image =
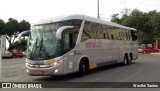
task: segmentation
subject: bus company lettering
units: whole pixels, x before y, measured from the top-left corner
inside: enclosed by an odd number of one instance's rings
[[[96,44],[94,43],[89,43],[91,42],[85,44],[86,48],[95,48],[96,46]]]
[[[42,88],[41,84],[33,84],[35,83],[28,84],[30,83],[24,83],[26,84],[22,83],[23,84],[19,83],[18,84],[16,83],[12,83],[11,87],[12,86],[11,88]]]

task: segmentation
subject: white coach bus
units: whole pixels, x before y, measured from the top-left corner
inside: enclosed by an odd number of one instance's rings
[[[36,75],[41,76],[48,75],[46,76],[53,75],[64,75],[69,73],[78,72],[82,77],[88,70],[117,63],[121,63],[125,65],[129,64],[133,60],[138,59],[138,48],[137,33],[136,29],[109,22],[99,19],[83,15],[71,15],[69,16],[57,17],[48,19],[41,21],[36,24],[32,26],[28,40],[26,60],[27,73],[30,75]]]

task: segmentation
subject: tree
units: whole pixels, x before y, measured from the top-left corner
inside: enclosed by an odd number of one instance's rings
[[[24,51],[27,49],[27,40],[23,39],[22,38],[21,43],[16,42],[10,46],[9,50],[14,50],[15,49],[19,50]]]
[[[19,32],[24,32],[22,31],[30,30],[31,25],[30,24],[30,23],[24,20],[23,20],[19,22],[20,28]]]
[[[24,20],[23,20],[19,22],[19,29],[18,33],[14,35],[14,37],[16,37],[17,37],[19,32],[20,33],[24,31],[30,30],[31,25],[30,24],[30,23]],[[24,38],[26,36],[25,34]],[[13,40],[14,42],[15,38]]]
[[[113,13],[111,22],[115,22],[116,23],[121,24],[121,21],[118,16],[120,14],[114,14]]]
[[[148,13],[140,11],[141,10],[135,9],[130,13],[128,13],[128,9],[124,9],[121,13],[120,17],[121,16],[123,17],[119,18],[118,15],[119,14],[113,14],[112,17],[112,22],[118,23],[126,26],[136,28],[138,32],[138,37],[140,44],[143,43],[147,44],[148,43],[152,43],[152,45],[155,41],[155,38],[160,38],[160,12],[155,11],[157,10],[151,11],[148,12]],[[116,22],[119,21],[121,22]]]
[[[30,25],[31,27],[30,23],[25,20],[23,20],[19,22],[15,19],[11,18],[10,17],[6,23],[1,19],[0,20],[0,34],[3,35],[1,34],[6,35],[7,35],[7,38],[9,42],[11,48],[10,49],[18,48],[21,46],[16,46],[18,45],[16,44],[21,45],[23,44],[24,47],[22,48],[24,51],[25,47],[24,44],[25,46],[26,45],[26,41],[24,39],[23,43],[19,44],[18,43],[12,44],[12,40],[13,42],[14,40],[17,36],[18,34],[24,31],[29,30],[30,30]]]
[[[5,30],[7,35],[10,36],[11,36],[16,33],[20,30],[20,27],[18,21],[12,18],[9,18],[7,23],[6,24]]]
[[[3,35],[4,33],[5,26],[5,22],[1,19],[0,20],[0,35]]]
[[[12,41],[11,40],[15,41],[14,40],[18,35],[18,34],[22,32],[30,29],[30,23],[24,20],[23,20],[19,22],[15,19],[11,18],[9,18],[8,21],[5,26],[4,34],[5,34],[9,37],[7,37],[10,44],[11,44]]]
[[[142,26],[143,18],[143,12],[142,12],[139,10],[135,9],[135,11],[134,9],[128,17],[125,18],[127,19],[124,19],[122,23],[123,25],[127,25],[131,27],[133,27],[137,29],[142,29],[138,27],[140,27],[141,24]]]
[[[9,18],[7,23],[6,24],[5,28],[5,32],[8,37],[7,37],[10,44],[11,44],[11,40],[12,36],[16,34],[20,31],[20,27],[18,21],[12,18]]]

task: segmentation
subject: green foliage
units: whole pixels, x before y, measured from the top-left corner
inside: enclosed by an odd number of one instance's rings
[[[30,30],[30,25],[31,27],[30,23],[24,20],[23,20],[19,22],[15,19],[11,18],[10,17],[6,23],[1,19],[0,20],[0,35],[5,34],[11,37],[11,36],[19,33],[27,30]]]
[[[30,25],[31,27],[30,23],[24,20],[23,20],[19,22],[20,29],[19,32],[24,32],[22,31],[30,30]]]
[[[6,23],[1,19],[0,20],[0,35],[5,35],[9,36],[7,37],[10,44],[10,48],[8,49],[18,49],[16,48],[20,49],[21,47],[21,50],[25,50],[26,48],[26,44],[27,46],[26,41],[27,40],[22,40],[22,43],[17,43],[11,44],[11,37],[12,39],[14,35],[16,38],[18,34],[24,31],[29,30],[30,30],[30,25],[31,27],[30,23],[24,20],[23,20],[19,22],[15,19],[11,18],[10,17]]]
[[[26,47],[27,45],[27,40],[23,39],[22,38],[21,43],[16,42],[10,46],[9,50],[15,50],[13,49],[24,51],[28,48]]]
[[[5,23],[1,18],[0,21],[0,34],[4,34]]]
[[[120,25],[121,21],[118,16],[120,14],[114,14],[113,13],[111,22],[119,23]]]
[[[5,29],[5,33],[9,36],[11,36],[19,31],[20,27],[18,21],[12,18],[9,18],[7,23],[6,24]]]
[[[140,11],[141,10],[135,9],[130,13],[127,12],[129,12],[128,10],[130,9],[124,9],[127,11],[122,11],[124,12],[120,15],[123,16],[119,18],[118,15],[120,14],[113,14],[112,16],[112,20],[110,21],[117,23],[130,27],[136,28],[138,32],[138,36],[140,44],[142,43],[146,44],[148,43],[152,43],[152,45],[155,41],[155,38],[160,38],[160,12],[155,11],[157,10],[151,11],[148,12],[148,13]]]

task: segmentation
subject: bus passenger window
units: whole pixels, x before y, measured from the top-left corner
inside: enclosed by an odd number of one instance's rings
[[[64,38],[64,51],[67,52],[73,48],[73,34],[71,33],[65,33]]]
[[[82,42],[91,38],[90,34],[87,33],[85,29],[82,34],[81,42],[82,40]]]
[[[106,39],[106,35],[107,34],[103,33],[103,38]]]
[[[73,47],[75,47],[77,41],[78,33],[76,30],[73,34]]]
[[[107,39],[109,39],[109,35],[107,31]]]
[[[112,33],[111,35],[111,39],[114,40],[114,37]]]

